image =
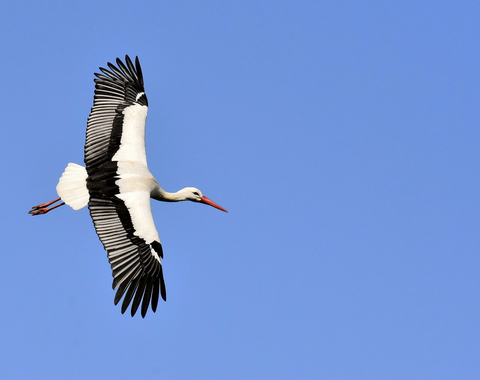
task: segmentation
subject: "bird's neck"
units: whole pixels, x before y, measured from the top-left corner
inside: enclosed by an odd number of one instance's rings
[[[159,186],[158,185],[151,193],[151,198],[155,199],[156,200],[167,202],[175,202],[187,200],[186,199],[184,195],[181,190],[178,191],[174,193],[171,193],[164,190]]]

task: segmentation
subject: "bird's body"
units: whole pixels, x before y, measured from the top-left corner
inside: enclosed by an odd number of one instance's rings
[[[117,58],[117,67],[108,62],[109,70],[100,68],[103,74],[96,74],[94,104],[88,120],[85,149],[85,167],[69,162],[57,186],[59,198],[49,203],[36,206],[29,212],[33,215],[43,214],[64,204],[71,206],[75,210],[88,206],[96,231],[107,252],[113,275],[113,288],[117,290],[114,301],[116,305],[123,296],[122,313],[131,305],[131,316],[135,314],[141,302],[141,312],[144,317],[149,305],[155,312],[160,294],[165,301],[166,295],[162,265],[163,251],[151,212],[150,199],[172,202],[187,200],[208,204],[221,210],[225,210],[207,198],[196,188],[188,187],[174,193],[164,191],[148,169],[145,148],[145,125],[148,108],[148,103],[144,88],[142,71],[137,57],[134,65],[126,55],[125,64]],[[60,200],[64,202],[47,208]]]

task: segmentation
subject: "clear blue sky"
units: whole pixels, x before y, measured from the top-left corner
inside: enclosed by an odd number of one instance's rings
[[[2,242],[0,370],[3,379],[436,379],[480,379],[480,106],[480,5],[479,1],[86,1],[45,1],[4,1],[0,6],[2,136],[0,143],[2,170]],[[31,217],[26,213],[33,205],[53,199],[58,178],[68,162],[82,163],[86,121],[93,99],[93,73],[108,62],[125,55],[140,56],[150,108],[147,123],[147,153],[150,169],[168,192],[192,185],[230,211],[229,215],[199,204],[153,204],[153,213],[165,251],[164,268],[169,300],[145,318],[122,315],[113,302],[110,267],[87,211],[62,208],[43,217]]]

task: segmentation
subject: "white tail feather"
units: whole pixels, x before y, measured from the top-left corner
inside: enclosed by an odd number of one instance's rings
[[[88,176],[85,167],[73,163],[69,163],[62,175],[56,188],[58,194],[61,199],[64,202],[75,210],[78,210],[88,205],[89,195],[86,185],[86,180]]]

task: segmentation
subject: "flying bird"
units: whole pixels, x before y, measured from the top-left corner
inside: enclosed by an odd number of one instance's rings
[[[144,318],[150,305],[155,313],[160,295],[166,302],[166,292],[162,266],[163,250],[151,211],[150,198],[161,201],[174,202],[187,200],[207,204],[225,212],[226,210],[202,194],[198,188],[186,187],[175,193],[170,193],[163,190],[148,169],[145,146],[145,127],[148,105],[140,63],[137,56],[134,65],[127,55],[124,64],[120,59],[116,59],[117,66],[107,63],[109,69],[100,68],[101,73],[95,73],[95,87],[93,107],[88,118],[84,154],[85,167],[72,163],[67,165],[56,188],[59,197],[53,201],[35,206],[28,212],[33,215],[41,215],[65,204],[76,210],[88,206],[97,234],[105,249],[112,269],[113,281],[112,287],[117,290],[114,299],[115,306],[123,298],[121,313],[125,312],[131,303],[132,318],[141,304],[141,314]]]

